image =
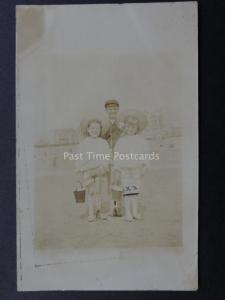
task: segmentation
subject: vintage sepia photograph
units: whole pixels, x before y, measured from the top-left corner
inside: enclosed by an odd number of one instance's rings
[[[17,286],[19,291],[40,290],[196,290],[198,286],[197,256],[198,218],[198,83],[197,7],[196,2],[172,3],[108,4],[84,5],[16,5],[16,110],[17,160]]]

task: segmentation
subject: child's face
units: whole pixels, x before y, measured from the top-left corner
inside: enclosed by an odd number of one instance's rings
[[[89,135],[90,136],[94,138],[96,138],[100,136],[101,128],[100,124],[96,122],[91,122],[93,123],[90,123],[87,129],[87,131]]]
[[[118,105],[113,104],[109,104],[106,108],[106,111],[110,120],[116,120],[117,118],[117,114],[118,116],[119,109]]]
[[[125,125],[125,134],[130,135],[135,135],[138,131],[138,120],[134,118],[130,118],[126,120]]]

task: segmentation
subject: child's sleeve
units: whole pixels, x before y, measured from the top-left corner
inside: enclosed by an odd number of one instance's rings
[[[79,171],[83,171],[86,170],[88,163],[86,151],[87,151],[87,144],[84,139],[84,141],[81,141],[77,148],[77,153],[79,153],[80,157],[79,159],[75,161],[76,167]]]
[[[75,163],[76,171],[79,172],[81,168],[82,162],[82,160],[81,159],[77,159],[76,161],[75,159]],[[76,152],[77,154],[81,153],[81,143],[79,143],[76,148]]]

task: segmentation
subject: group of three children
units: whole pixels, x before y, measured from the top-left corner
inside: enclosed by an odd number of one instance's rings
[[[83,160],[77,161],[77,170],[79,174],[79,179],[85,189],[86,199],[88,206],[88,221],[94,221],[98,216],[102,219],[106,219],[108,215],[115,216],[121,216],[124,208],[125,210],[125,221],[131,221],[134,219],[140,219],[141,215],[139,209],[141,177],[144,173],[146,161],[138,160],[126,160],[114,159],[114,152],[126,154],[127,153],[147,153],[148,149],[146,141],[139,133],[144,129],[147,124],[146,118],[144,114],[135,110],[131,110],[124,113],[117,117],[117,113],[119,104],[116,100],[106,102],[105,106],[109,113],[109,120],[100,116],[83,120],[81,124],[81,129],[85,137],[79,144],[79,152],[83,154]],[[104,214],[102,208],[103,198],[103,185],[107,182],[109,189],[109,193],[111,197],[109,214]],[[86,154],[91,152],[94,153],[100,153],[105,155],[110,154],[111,160],[103,159],[92,159]]]

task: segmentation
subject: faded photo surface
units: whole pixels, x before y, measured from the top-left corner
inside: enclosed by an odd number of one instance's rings
[[[185,3],[103,5],[17,6],[16,13],[17,47],[16,55],[17,97],[17,237],[18,290],[197,290],[197,274],[198,158],[197,42],[197,8],[195,2]]]

